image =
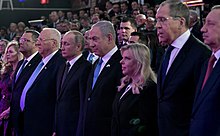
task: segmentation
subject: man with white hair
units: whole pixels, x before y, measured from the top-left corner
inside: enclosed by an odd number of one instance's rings
[[[23,123],[22,136],[48,136],[52,135],[53,130],[55,109],[56,97],[56,89],[57,83],[56,79],[59,67],[66,62],[59,51],[61,39],[61,35],[59,31],[53,28],[44,28],[41,32],[36,43],[39,53],[42,57],[42,61],[38,65],[30,77],[25,86],[21,95],[20,101],[21,115],[21,120]]]

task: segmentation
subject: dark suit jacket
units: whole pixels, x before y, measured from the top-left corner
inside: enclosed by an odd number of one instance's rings
[[[18,134],[22,133],[20,131],[22,128],[22,122],[20,122],[20,116],[19,116],[21,111],[20,108],[20,100],[22,92],[28,80],[37,66],[38,64],[42,59],[41,55],[39,53],[35,55],[26,66],[22,71],[18,78],[16,82],[15,81],[16,75],[18,71],[24,60],[19,61],[16,69],[14,74],[13,81],[13,89],[11,102],[10,109],[10,115],[12,124]]]
[[[84,59],[82,55],[75,63],[71,68],[61,88],[63,73],[65,70],[65,64],[61,66],[58,75],[57,85],[58,83],[57,90],[57,94],[56,113],[56,132],[57,136],[75,136],[76,134],[77,127],[79,116],[80,107],[84,101],[85,95],[86,85],[89,73],[91,69],[91,63]]]
[[[197,90],[192,112],[191,119],[190,136],[219,136],[220,134],[220,84],[220,63],[219,59],[204,87],[202,91],[201,89],[202,85],[206,72],[208,60],[202,70],[201,76],[197,87]]]
[[[94,73],[95,67],[94,67],[90,73],[88,80],[87,89],[84,107],[84,113],[80,115],[84,115],[83,120],[83,126],[82,128],[84,136],[110,136],[111,134],[111,127],[112,107],[112,103],[114,99],[115,95],[117,91],[117,87],[120,83],[120,80],[122,76],[121,66],[119,62],[122,58],[119,49],[118,51],[113,54],[113,55],[106,64],[99,76],[93,89],[92,88],[93,77]]]
[[[211,52],[209,49],[192,35],[191,34],[189,38],[185,43],[172,64],[167,74],[164,82],[164,86],[162,86],[161,79],[161,70],[159,70],[158,75],[158,97],[159,101],[158,108],[158,114],[159,128],[160,136],[185,136],[189,135],[189,131],[190,117],[192,110],[193,101],[195,93],[197,83],[199,79],[201,67],[205,60],[210,56]]]
[[[112,128],[112,136],[154,136],[158,135],[157,122],[157,96],[156,91],[157,87],[155,82],[151,81],[148,81],[146,86],[143,87],[143,90],[140,90],[140,94],[133,94],[131,90],[131,88],[120,100],[120,98],[125,91],[127,86],[125,87],[118,93],[117,94],[113,103],[113,107]]]
[[[50,60],[42,70],[37,77],[32,85],[29,89],[26,95],[26,98],[24,112],[24,136],[47,136],[52,135],[53,130],[55,110],[56,96],[56,90],[57,84],[56,80],[58,71],[60,66],[65,63],[65,61],[61,55],[59,51],[50,59]]]

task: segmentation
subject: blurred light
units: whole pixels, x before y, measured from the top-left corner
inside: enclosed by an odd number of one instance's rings
[[[49,0],[41,0],[41,4],[49,4]]]
[[[19,0],[19,2],[25,2],[25,0]]]

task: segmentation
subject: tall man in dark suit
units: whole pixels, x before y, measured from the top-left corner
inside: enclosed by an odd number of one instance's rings
[[[58,84],[57,89],[57,93],[56,114],[56,120],[55,124],[56,124],[55,128],[57,136],[76,136],[76,133],[79,116],[80,106],[82,109],[82,103],[84,102],[86,86],[87,81],[89,73],[91,69],[92,64],[85,59],[82,55],[82,51],[84,46],[84,38],[82,34],[80,32],[76,31],[68,31],[64,36],[62,40],[62,56],[67,59],[67,60],[66,64],[62,65],[59,70],[57,84]]]
[[[213,7],[211,11],[206,18],[205,24],[204,25],[201,30],[203,33],[204,42],[208,45],[209,45],[212,50],[212,56],[206,61],[201,74],[199,82],[197,88],[196,95],[193,107],[191,122],[190,132],[190,136],[219,136],[220,134],[220,79],[220,60],[219,62],[220,54],[220,34],[219,36],[220,31],[219,26],[220,28],[220,5],[216,6]]]
[[[20,104],[19,106],[21,94],[25,85],[38,64],[41,60],[42,58],[39,53],[38,54],[37,48],[35,45],[38,37],[40,33],[34,30],[26,30],[20,39],[19,44],[20,42],[20,46],[19,51],[24,55],[24,59],[19,62],[14,74],[13,83],[13,87],[11,103],[10,114],[11,119],[14,130],[15,128],[16,135],[20,136],[22,134],[22,130],[23,124],[21,120],[22,120],[23,113],[22,112],[20,109]]]
[[[116,36],[114,28],[112,23],[108,21],[100,21],[93,25],[90,31],[89,38],[90,36],[90,46],[96,55],[100,57],[95,63],[93,68],[90,73],[88,80],[85,102],[84,107],[84,113],[80,115],[84,115],[83,120],[83,126],[82,128],[84,136],[110,136],[111,132],[112,105],[115,95],[117,91],[117,87],[120,83],[120,80],[122,76],[121,66],[119,62],[122,58],[120,52],[115,44]]]
[[[40,54],[43,58],[34,71],[27,82],[25,86],[21,95],[20,102],[20,107],[23,114],[23,121],[24,127],[23,136],[47,136],[52,135],[54,123],[55,106],[56,100],[56,91],[57,83],[56,79],[58,71],[60,66],[66,62],[58,50],[59,50],[61,39],[61,35],[59,31],[53,28],[44,28],[41,32],[36,45]]]
[[[166,2],[161,3],[156,15],[157,21],[156,25],[158,37],[161,45],[168,45],[168,48],[164,56],[164,59],[158,73],[158,102],[159,100],[158,109],[158,118],[159,130],[160,136],[185,136],[189,135],[190,118],[196,86],[200,73],[201,66],[205,59],[207,59],[210,55],[210,50],[190,33],[189,28],[189,10],[186,5],[180,2],[164,1]]]

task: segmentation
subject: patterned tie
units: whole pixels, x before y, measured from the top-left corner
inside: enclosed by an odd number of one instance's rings
[[[214,57],[214,53],[210,58],[208,63],[208,67],[206,73],[202,86],[202,91],[203,89],[203,88],[211,73],[213,69],[213,66],[216,60],[217,60],[215,56]]]
[[[165,55],[162,65],[162,86],[163,86],[166,75],[167,68],[169,64],[170,57],[172,50],[176,47],[174,47],[170,45],[167,50],[165,54]]]
[[[26,94],[29,89],[32,85],[35,80],[39,74],[44,64],[42,60],[38,65],[35,70],[32,74],[25,86],[22,93],[20,101],[20,106],[22,111],[23,111],[25,106],[25,102]]]
[[[67,62],[65,68],[63,75],[61,87],[63,87],[64,82],[68,74],[70,66],[70,64],[71,63]]]
[[[29,61],[25,59],[23,62],[16,75],[16,80],[14,81],[18,81],[17,80],[25,66],[25,64]]]
[[[89,57],[89,62],[92,63],[93,61],[94,55],[91,53]]]
[[[100,58],[98,64],[97,64],[94,72],[93,81],[92,88],[93,88],[99,75],[99,74],[103,60]]]

